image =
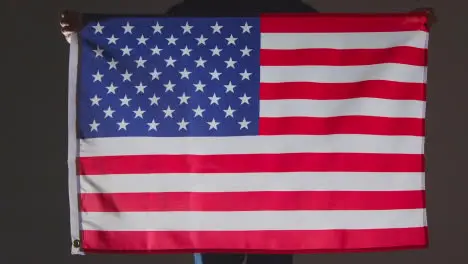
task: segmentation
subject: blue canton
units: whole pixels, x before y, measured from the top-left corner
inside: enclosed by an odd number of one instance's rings
[[[259,110],[260,57],[260,31],[258,18],[146,18],[122,18],[108,19],[89,24],[81,33],[78,93],[78,121],[80,138],[136,136],[172,137],[242,136],[258,134]]]

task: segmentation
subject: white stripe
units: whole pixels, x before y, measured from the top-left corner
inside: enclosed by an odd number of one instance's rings
[[[238,212],[117,212],[82,212],[83,230],[132,231],[203,231],[240,230],[244,231],[251,230],[316,230],[339,229],[367,229],[390,228],[425,227],[425,209],[415,209],[413,210],[351,210],[341,211],[337,210],[323,211],[260,211]]]
[[[125,137],[84,139],[80,141],[80,157],[95,156],[110,156],[117,155],[186,154],[205,155],[232,154],[303,153],[307,152],[330,153],[342,152],[363,153],[386,153],[409,154],[422,154],[424,137],[404,136],[347,135],[341,134],[335,135],[301,136],[254,136],[232,137]]]
[[[341,33],[261,33],[261,49],[298,49],[315,48],[338,49],[378,49],[389,48],[399,46],[404,46],[427,49],[428,32],[420,31],[408,31],[404,32],[375,32]]]
[[[235,192],[258,191],[393,191],[424,190],[424,173],[384,173],[374,172],[370,173],[362,172],[321,172],[317,173],[311,172],[295,172],[291,173],[259,173],[225,174],[137,174],[115,175],[102,175],[80,176],[81,193],[136,193],[159,192]]]
[[[76,34],[72,34],[70,41],[69,60],[68,93],[68,163],[67,161],[68,169],[68,180],[70,224],[71,252],[72,255],[84,255],[84,252],[79,248],[73,247],[73,241],[81,239],[80,238],[78,199],[79,181],[76,174],[76,159],[78,150],[78,144],[76,132],[76,96],[78,65],[78,39]]]
[[[265,83],[294,82],[307,82],[330,83],[340,83],[357,82],[369,80],[383,80],[400,82],[421,83],[425,83],[426,79],[426,67],[393,63],[385,63],[380,64],[357,66],[260,66],[260,82]]]
[[[426,102],[417,100],[398,100],[367,98],[352,98],[354,99],[330,100],[311,100],[301,99],[279,100],[262,100],[260,104],[260,117],[289,117],[293,116],[308,117],[325,117],[348,116],[360,115],[367,116],[395,117],[408,118],[425,118],[425,110]]]

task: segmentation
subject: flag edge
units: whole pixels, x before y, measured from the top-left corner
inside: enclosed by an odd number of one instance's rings
[[[79,43],[77,34],[73,34],[70,39],[69,60],[68,87],[68,166],[68,190],[69,194],[70,226],[71,250],[71,255],[85,255],[81,248],[80,238],[78,192],[78,185],[76,161],[78,150],[78,144],[76,128],[77,115],[76,114],[76,98],[78,77]]]

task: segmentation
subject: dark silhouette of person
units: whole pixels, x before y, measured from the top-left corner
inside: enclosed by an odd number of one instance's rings
[[[216,16],[220,17],[227,16],[231,17],[244,16],[257,16],[263,13],[304,13],[319,12],[314,8],[304,3],[300,0],[233,0],[229,1],[213,0],[187,0],[173,6],[163,15],[175,17],[209,17]],[[202,253],[202,258],[203,264],[240,264],[245,262],[248,264],[293,264],[293,254],[256,254],[212,253]],[[99,18],[113,16],[120,16],[117,14],[86,14],[74,11],[62,11],[60,23],[62,33],[68,41],[72,33],[80,31],[87,22]],[[436,20],[433,10],[429,8],[419,8],[412,11],[415,12],[429,12],[428,27],[430,27]]]

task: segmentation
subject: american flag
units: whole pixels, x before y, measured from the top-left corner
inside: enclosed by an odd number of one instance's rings
[[[369,250],[426,247],[427,243],[424,174],[425,105],[428,36],[425,14],[408,14],[376,15],[336,14],[264,15],[257,17],[114,17],[91,22],[73,39],[70,52],[69,111],[70,123],[69,164],[71,223],[71,238],[78,241],[72,252],[200,252],[213,250],[251,252],[311,252]]]

